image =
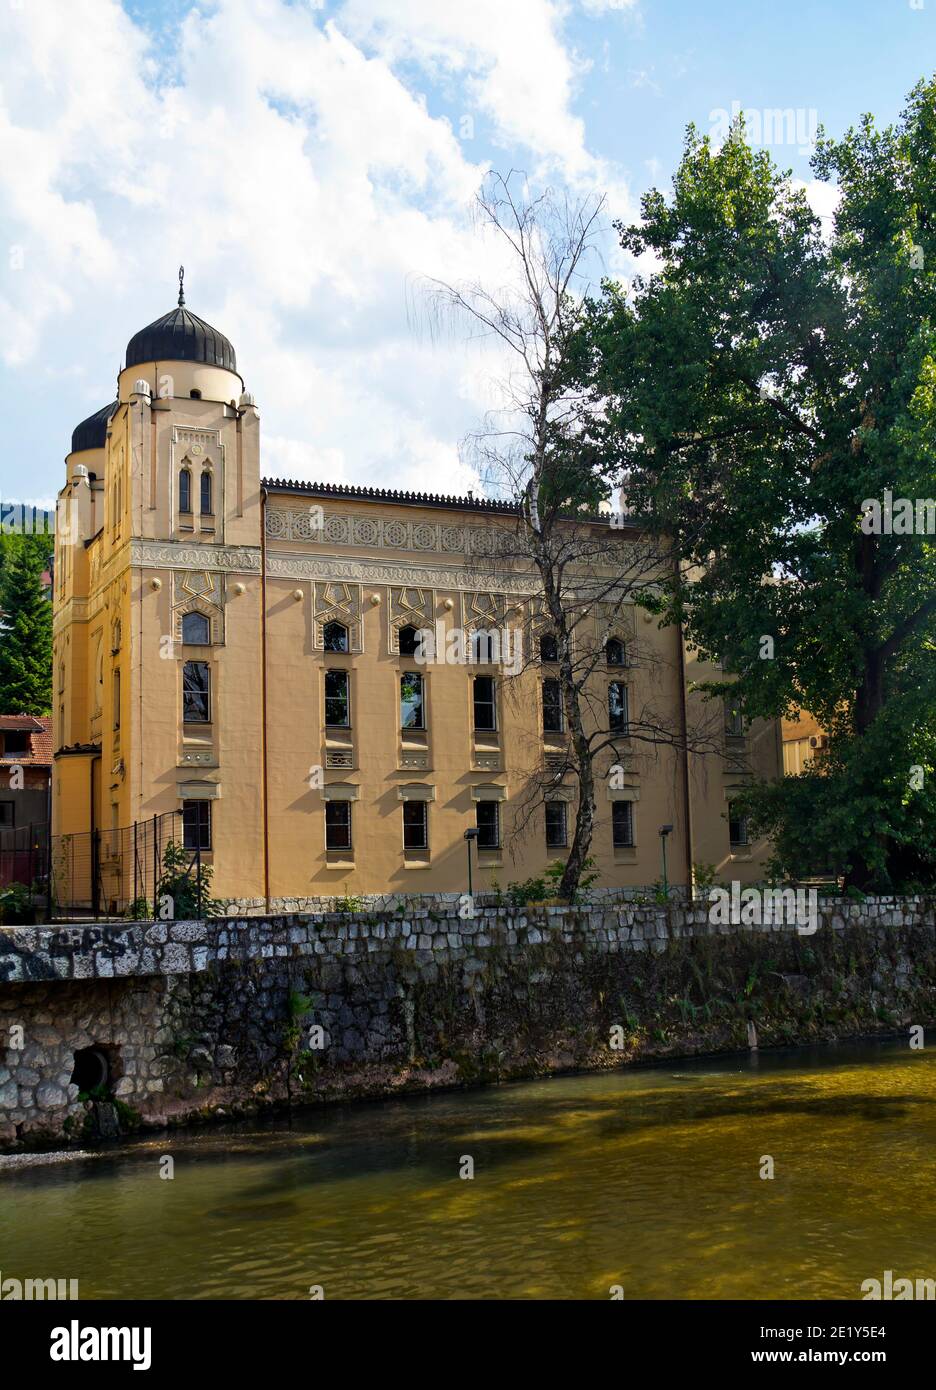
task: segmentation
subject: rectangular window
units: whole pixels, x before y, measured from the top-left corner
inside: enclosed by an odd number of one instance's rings
[[[401,712],[400,716],[402,729],[424,729],[425,725],[423,677],[419,674],[405,671],[400,677],[400,702]]]
[[[427,803],[423,801],[414,801],[403,802],[403,838],[404,848],[411,849],[426,849],[428,845],[427,820]]]
[[[628,708],[628,694],[626,685],[620,681],[611,681],[608,688],[609,731],[627,734],[629,721]]]
[[[350,687],[349,674],[341,670],[326,670],[325,675],[325,725],[335,727],[350,727]]]
[[[24,754],[29,755],[31,751],[30,733],[20,731],[7,731],[2,734],[3,746],[3,758],[9,758]]]
[[[546,844],[548,848],[563,847],[567,845],[567,812],[566,803],[559,801],[545,802]]]
[[[183,720],[188,723],[210,723],[210,672],[208,663],[191,661],[183,663]]]
[[[15,826],[15,803],[11,801],[0,802],[0,827],[7,828]]]
[[[729,829],[729,838],[731,846],[745,846],[749,843],[748,820],[747,816],[741,813],[734,803],[729,803],[728,811]]]
[[[741,712],[735,707],[727,702],[725,702],[725,732],[728,737],[744,737],[743,720]]]
[[[210,801],[189,801],[183,807],[183,847],[190,850],[211,850],[212,808]]]
[[[562,733],[564,726],[561,688],[559,681],[554,679],[547,679],[542,682],[543,727],[544,733]]]
[[[351,834],[351,801],[327,801],[325,808],[326,850],[350,850],[352,845]]]
[[[118,731],[121,725],[121,680],[120,671],[116,670],[113,674],[113,730]]]
[[[493,731],[497,729],[496,714],[496,687],[494,678],[487,676],[474,677],[473,686],[474,728],[480,731]]]
[[[613,848],[633,847],[634,843],[633,826],[633,804],[628,801],[614,801],[612,807]]]
[[[478,849],[495,849],[500,847],[499,830],[499,803],[495,801],[481,801],[476,804],[476,816],[478,832],[477,845]]]

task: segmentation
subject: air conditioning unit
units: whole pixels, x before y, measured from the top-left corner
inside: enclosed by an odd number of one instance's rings
[[[815,735],[809,737],[809,745],[811,749],[816,750],[828,748],[828,736],[824,735]]]

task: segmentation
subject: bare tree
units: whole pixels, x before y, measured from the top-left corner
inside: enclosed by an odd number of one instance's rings
[[[428,298],[436,315],[466,319],[478,333],[495,338],[509,349],[508,366],[500,384],[505,401],[468,441],[486,490],[516,505],[514,518],[496,528],[496,563],[530,573],[531,602],[526,607],[522,668],[511,678],[519,699],[524,673],[536,666],[543,678],[557,680],[562,707],[552,753],[545,753],[540,739],[531,748],[530,768],[515,822],[515,834],[527,834],[541,805],[553,798],[568,774],[576,780],[578,792],[574,832],[559,890],[563,897],[574,899],[586,866],[594,832],[598,766],[633,771],[634,745],[715,751],[721,744],[711,726],[689,731],[672,709],[646,701],[638,711],[613,707],[614,682],[596,678],[618,674],[611,668],[653,664],[633,637],[635,603],[651,602],[672,557],[636,523],[604,510],[615,470],[613,460],[600,456],[590,443],[587,425],[596,406],[588,391],[579,387],[576,365],[583,302],[603,223],[604,198],[593,196],[574,202],[548,191],[530,199],[522,174],[492,175],[476,199],[479,221],[507,247],[516,275],[496,291],[480,283],[453,285],[428,280]],[[609,664],[608,640],[622,644]],[[539,639],[551,642],[545,662]]]

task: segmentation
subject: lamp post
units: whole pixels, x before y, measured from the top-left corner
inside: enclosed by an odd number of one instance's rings
[[[661,839],[662,861],[662,877],[664,897],[668,898],[667,864],[666,855],[666,841],[668,836],[673,830],[673,825],[669,824],[660,827],[659,834]]]
[[[472,883],[472,861],[471,850],[472,842],[478,838],[479,832],[477,828],[469,828],[464,833],[464,838],[467,843],[468,867],[468,893],[470,897],[473,896]]]

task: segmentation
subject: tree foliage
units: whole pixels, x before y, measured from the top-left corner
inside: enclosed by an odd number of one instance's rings
[[[0,547],[0,712],[47,715],[51,708],[52,664],[52,605],[43,592],[41,577],[48,563],[49,538],[5,534]]]
[[[830,750],[820,769],[752,792],[747,799],[756,822],[774,835],[781,869],[794,874],[829,865],[862,886],[933,881],[936,870],[936,536],[918,528],[908,534],[868,534],[863,502],[936,495],[936,81],[916,87],[898,124],[880,131],[869,116],[838,141],[821,136],[813,163],[816,178],[838,186],[837,212],[825,223],[765,152],[751,151],[740,120],[720,150],[690,127],[670,199],[655,189],[644,198],[640,224],[618,227],[625,250],[654,258],[656,268],[626,291],[612,283],[590,307],[580,369],[605,407],[592,441],[621,471],[627,505],[672,539],[678,564],[665,601],[665,619],[683,622],[688,640],[738,680],[732,691],[746,716],[778,716],[804,706],[831,732]]]

